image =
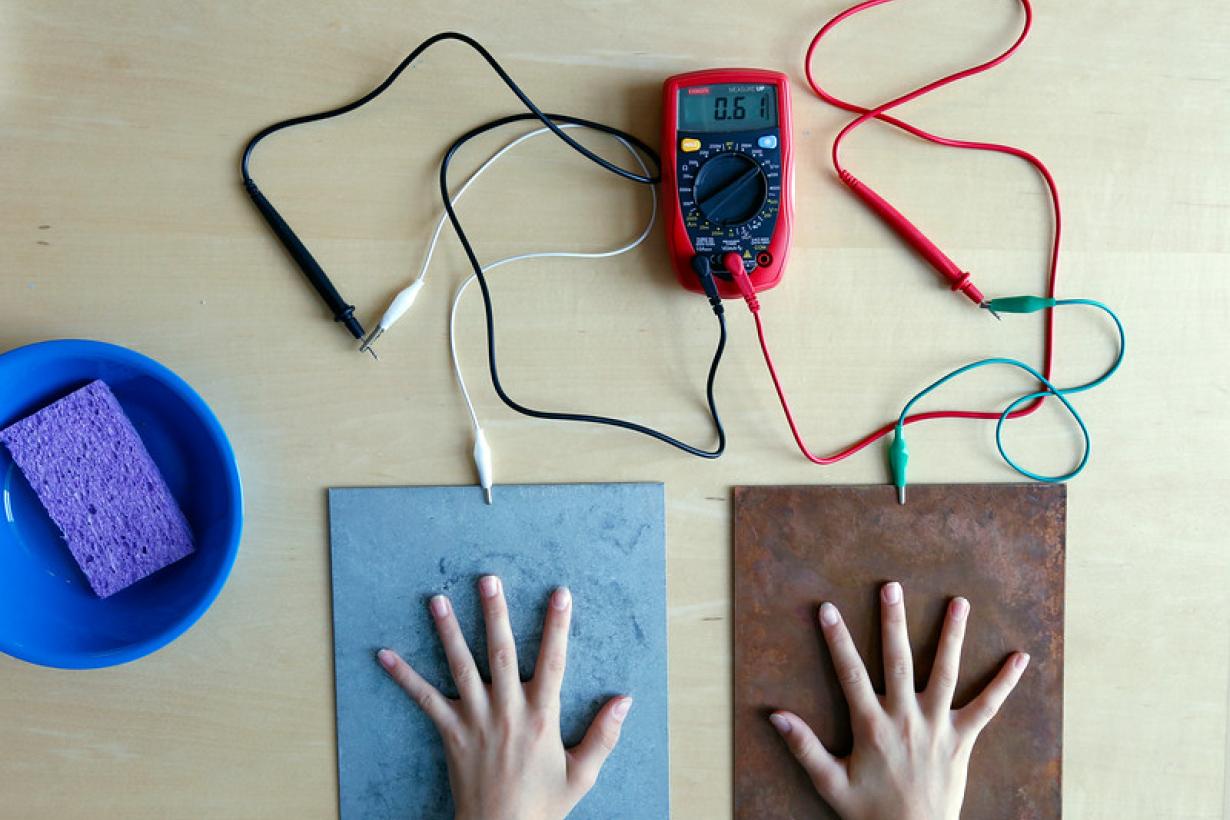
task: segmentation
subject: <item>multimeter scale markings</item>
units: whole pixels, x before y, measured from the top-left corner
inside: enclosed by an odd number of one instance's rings
[[[750,269],[755,255],[767,252],[774,232],[780,207],[782,185],[781,160],[777,128],[753,132],[691,135],[681,132],[681,142],[695,138],[700,146],[681,155],[677,171],[677,188],[685,228],[697,253],[719,255],[734,250],[743,255]]]

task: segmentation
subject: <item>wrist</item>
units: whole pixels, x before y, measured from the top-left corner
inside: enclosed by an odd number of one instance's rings
[[[467,806],[457,806],[454,815],[454,820],[556,820],[564,820],[569,812],[557,813],[546,809],[529,811],[529,813],[508,810],[503,807],[490,808],[481,806]]]
[[[468,810],[458,809],[454,814],[454,820],[549,820],[556,815],[544,814],[537,814],[530,816],[515,816],[504,811],[487,812],[476,810]],[[564,820],[566,815],[559,815],[560,820]]]

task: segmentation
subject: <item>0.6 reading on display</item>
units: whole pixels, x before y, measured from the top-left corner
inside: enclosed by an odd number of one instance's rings
[[[687,88],[679,91],[678,112],[678,126],[680,131],[697,132],[742,131],[775,127],[777,123],[777,112],[776,89],[770,85],[748,85],[726,84]]]

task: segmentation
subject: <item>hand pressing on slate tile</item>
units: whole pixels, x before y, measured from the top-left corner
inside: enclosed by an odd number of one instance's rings
[[[927,689],[920,693],[915,690],[902,587],[896,582],[883,585],[880,597],[886,695],[880,698],[873,689],[865,666],[835,605],[825,602],[819,610],[820,625],[851,713],[853,748],[848,758],[834,758],[804,721],[789,711],[775,711],[769,718],[826,802],[846,820],[956,820],[960,814],[971,752],[978,736],[1013,690],[1030,660],[1026,653],[1013,653],[981,693],[960,710],[951,709],[969,606],[964,598],[954,598],[949,604]]]
[[[455,700],[446,698],[389,648],[378,652],[378,662],[432,720],[443,739],[457,820],[552,820],[565,817],[594,785],[602,766],[619,739],[621,726],[633,701],[628,697],[614,697],[600,709],[579,745],[565,750],[560,732],[560,692],[565,669],[572,600],[567,588],[556,589],[550,597],[534,678],[524,684],[520,678],[515,646],[501,580],[487,575],[478,583],[486,627],[491,684],[483,682],[448,598],[439,594],[428,603],[460,697]]]

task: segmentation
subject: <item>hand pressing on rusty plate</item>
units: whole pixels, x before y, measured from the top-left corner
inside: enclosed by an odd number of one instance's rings
[[[775,711],[768,717],[810,778],[818,793],[846,820],[957,820],[960,814],[971,752],[980,732],[990,722],[1014,688],[1030,660],[1027,653],[1013,652],[984,690],[960,710],[952,708],[969,605],[965,598],[953,598],[949,603],[930,679],[922,693],[915,690],[902,587],[894,581],[881,587],[880,599],[886,694],[878,696],[836,605],[826,601],[819,609],[820,626],[850,711],[854,742],[850,756],[840,759],[831,754],[802,719],[788,711]]]

